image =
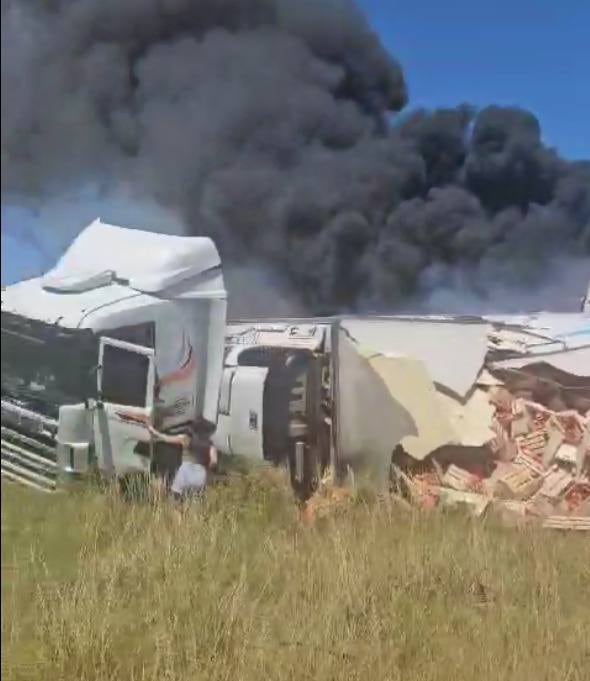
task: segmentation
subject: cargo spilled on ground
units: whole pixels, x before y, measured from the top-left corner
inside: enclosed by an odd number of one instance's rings
[[[240,678],[389,679],[533,679],[583,681],[587,672],[590,582],[590,544],[583,534],[500,528],[491,517],[476,521],[464,514],[429,513],[376,503],[359,495],[310,529],[298,521],[288,484],[263,471],[211,489],[203,505],[189,507],[182,517],[168,502],[125,504],[118,496],[89,489],[76,494],[40,495],[19,487],[2,484],[2,670],[4,679],[62,679],[67,680]]]

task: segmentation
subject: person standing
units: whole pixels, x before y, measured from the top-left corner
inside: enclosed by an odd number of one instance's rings
[[[173,435],[161,433],[148,423],[148,428],[153,438],[163,442],[181,447],[182,453],[181,463],[174,476],[170,489],[174,497],[181,500],[194,496],[199,496],[204,492],[207,482],[209,471],[217,466],[217,452],[210,439],[193,426],[183,433]]]

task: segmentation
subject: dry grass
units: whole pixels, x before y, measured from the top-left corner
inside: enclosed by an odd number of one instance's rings
[[[2,679],[100,680],[295,679],[429,680],[586,680],[590,666],[590,543],[587,537],[506,530],[459,516],[423,515],[372,507],[365,501],[311,529],[301,527],[286,489],[258,475],[211,492],[206,500],[179,515],[169,503],[127,505],[113,494],[94,491],[48,498],[3,485],[2,514]]]

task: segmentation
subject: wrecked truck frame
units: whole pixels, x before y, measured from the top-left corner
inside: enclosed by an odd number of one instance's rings
[[[553,421],[567,423],[569,412],[575,412],[584,429],[590,407],[590,345],[588,318],[580,315],[538,315],[525,318],[362,316],[300,319],[279,319],[244,322],[252,329],[277,328],[286,333],[300,325],[324,325],[329,342],[321,350],[329,357],[331,410],[329,449],[314,460],[312,451],[302,450],[313,460],[298,469],[315,470],[315,475],[301,489],[303,500],[313,494],[329,460],[335,485],[344,485],[350,474],[380,490],[388,489],[393,475],[398,477],[401,452],[413,473],[437,465],[436,496],[444,504],[468,504],[482,513],[490,499],[481,495],[483,482],[498,468],[498,456],[513,458],[498,486],[504,495],[553,490],[559,485],[585,495],[584,466],[579,454],[575,472],[558,458],[552,465],[563,468],[556,474],[528,458],[525,423],[539,419],[553,409]],[[493,397],[500,388],[509,394],[511,412],[501,433],[495,431],[504,406]],[[551,435],[547,429],[539,435],[527,435],[531,443],[536,437],[545,446]],[[481,470],[478,477],[469,472],[476,462]],[[532,480],[522,468],[536,467]],[[565,521],[548,521],[549,525],[564,526]],[[523,430],[520,442],[515,434],[517,427]],[[584,524],[576,520],[578,530]]]
[[[406,384],[410,375],[413,384],[419,381],[422,392],[417,400],[438,411],[432,400],[433,383],[427,372],[434,374],[438,385],[450,384],[448,392],[466,393],[483,364],[486,347],[486,321],[472,317],[394,317],[365,315],[324,318],[241,320],[229,322],[226,343],[226,358],[246,355],[255,348],[279,348],[285,351],[301,345],[301,341],[292,342],[300,329],[323,329],[324,341],[313,348],[313,354],[322,357],[329,374],[329,438],[324,439],[321,451],[299,447],[299,455],[304,452],[307,460],[296,465],[297,470],[315,471],[304,480],[298,480],[303,497],[308,496],[329,464],[339,484],[343,482],[351,470],[358,474],[366,470],[378,485],[386,484],[393,449],[400,439],[401,421],[406,424],[401,430],[418,434],[412,416],[392,394],[396,383]],[[428,352],[422,347],[421,357],[412,357],[420,338],[427,338],[431,334],[439,340],[425,342],[429,347],[449,347],[449,340],[457,336],[467,338],[466,347],[478,346],[469,358],[468,348],[463,354],[461,366],[468,369],[458,386],[456,378],[461,372],[449,366],[448,351],[437,368],[436,357],[424,360]],[[372,365],[381,363],[396,367],[407,375],[392,378],[393,384],[388,387],[381,368],[381,375]],[[430,444],[422,445],[433,449],[441,442],[453,441],[453,433],[449,431],[445,440],[433,433]],[[215,444],[223,450],[225,436],[223,423]],[[408,329],[413,329],[411,338],[407,339]],[[439,338],[442,333],[450,337],[446,340]],[[439,427],[444,429],[443,420],[439,419]],[[418,404],[409,405],[410,410],[417,408]]]
[[[236,372],[247,379],[236,405],[239,409],[232,426],[232,406],[223,407],[224,395],[220,395],[217,433],[218,447],[240,455],[241,440],[230,438],[259,429],[258,458],[289,465],[294,490],[302,501],[313,495],[327,468],[331,468],[336,485],[344,485],[350,473],[383,490],[390,484],[393,452],[400,449],[414,462],[430,461],[435,453],[444,466],[457,461],[456,454],[459,450],[468,458],[497,437],[491,426],[496,407],[488,400],[488,391],[514,376],[546,386],[561,381],[567,394],[563,406],[583,413],[590,408],[589,379],[582,371],[575,374],[576,367],[590,367],[589,316],[579,314],[500,318],[433,316],[391,316],[353,315],[322,318],[243,320],[229,322],[225,342],[224,374],[228,371],[229,401]],[[298,417],[285,425],[287,445],[280,454],[263,444],[264,429],[273,416],[265,408],[284,386],[272,381],[272,355],[307,357],[315,375],[312,380],[304,382],[304,400],[300,374],[293,374],[294,399],[289,402],[289,414]],[[253,404],[248,379],[258,380],[259,404]],[[233,426],[242,432],[227,431]]]

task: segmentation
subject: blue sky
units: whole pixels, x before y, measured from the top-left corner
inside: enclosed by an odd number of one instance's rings
[[[545,141],[569,158],[590,158],[590,0],[432,0],[357,0],[386,46],[401,62],[409,85],[411,106],[432,108],[468,102],[480,107],[490,103],[522,106],[534,112],[541,122]],[[68,225],[63,206],[49,207],[39,216],[2,207],[2,284],[38,274],[58,256],[65,243],[45,242],[35,246],[35,234],[48,233],[36,227],[42,222],[60,224],[66,242],[78,225]],[[88,222],[96,216],[95,204],[88,202]],[[21,237],[18,241],[9,233],[17,230]]]
[[[391,53],[401,61],[409,85],[411,105],[432,108],[466,102],[481,106],[491,103],[522,106],[534,112],[541,122],[546,143],[557,148],[567,158],[590,158],[590,0],[358,0],[371,24]]]

